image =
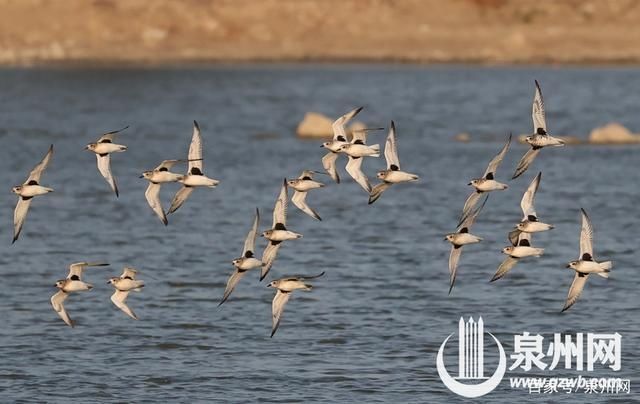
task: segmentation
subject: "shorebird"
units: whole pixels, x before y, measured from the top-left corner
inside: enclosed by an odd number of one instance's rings
[[[313,176],[316,171],[308,170],[304,170],[300,176],[296,179],[288,180],[288,186],[294,189],[295,191],[292,197],[293,204],[306,214],[318,220],[322,220],[315,210],[309,207],[306,202],[307,192],[313,189],[324,187],[324,184],[313,180]]]
[[[527,170],[530,165],[543,147],[552,146],[564,146],[565,142],[548,134],[546,125],[544,104],[541,90],[537,79],[535,82],[536,89],[533,102],[532,110],[533,128],[535,132],[524,139],[532,147],[525,154],[520,161],[512,178],[513,179],[518,177]]]
[[[74,323],[69,316],[65,309],[63,302],[68,298],[69,294],[74,292],[91,290],[94,286],[84,282],[82,279],[83,270],[89,266],[104,266],[109,264],[98,262],[92,263],[84,262],[70,264],[69,273],[66,279],[57,281],[55,285],[58,289],[58,292],[51,297],[51,303],[53,308],[67,325],[74,327]]]
[[[115,291],[110,299],[116,307],[117,307],[130,317],[138,321],[138,318],[134,312],[127,306],[126,301],[130,291],[140,291],[145,285],[142,280],[136,280],[137,270],[131,267],[125,267],[120,277],[111,277],[107,283],[114,285]]]
[[[338,118],[332,125],[333,133],[333,141],[324,143],[320,146],[330,150],[322,159],[323,166],[331,177],[336,183],[340,183],[340,179],[336,167],[336,161],[339,153],[338,149],[343,145],[348,143],[347,135],[345,127],[347,123],[361,111],[364,107],[359,107]]]
[[[380,130],[384,128],[370,128],[365,129],[360,129],[353,132],[352,142],[344,144],[338,148],[338,151],[348,155],[348,162],[346,166],[346,170],[350,175],[367,193],[371,193],[371,185],[366,175],[362,172],[361,168],[363,157],[379,157],[380,148],[379,144],[369,145],[366,144],[366,132],[374,130]]]
[[[512,136],[510,133],[508,140],[501,150],[490,162],[482,178],[473,179],[467,184],[474,187],[474,191],[468,197],[464,205],[460,221],[462,222],[468,214],[476,205],[480,199],[483,193],[499,190],[504,190],[508,188],[508,186],[495,180],[496,171],[507,152],[511,142]]]
[[[388,135],[385,145],[384,155],[387,163],[387,169],[378,172],[376,177],[383,181],[382,183],[376,185],[371,191],[368,204],[372,204],[377,200],[387,188],[394,184],[415,181],[419,179],[418,175],[413,174],[401,171],[400,166],[397,149],[395,123],[391,121],[390,129]]]
[[[176,194],[171,204],[168,214],[172,213],[182,206],[186,200],[196,187],[206,187],[213,188],[220,184],[218,180],[209,178],[203,174],[202,147],[202,140],[200,130],[198,123],[194,119],[193,133],[188,155],[188,173],[177,181],[184,185]]]
[[[457,274],[457,269],[463,246],[465,245],[479,243],[483,239],[470,233],[470,228],[474,223],[478,215],[486,203],[488,196],[488,194],[481,205],[475,208],[470,212],[459,226],[455,233],[450,233],[445,236],[444,240],[450,242],[452,246],[449,261],[450,285],[449,294],[450,294],[454,286]]]
[[[161,184],[166,183],[177,182],[182,179],[185,175],[174,173],[169,170],[176,164],[187,160],[164,160],[161,164],[152,170],[144,171],[140,177],[149,181],[149,184],[145,192],[145,197],[149,205],[166,227],[168,222],[160,200],[159,195]]]
[[[309,291],[312,289],[312,285],[304,282],[305,281],[323,276],[325,272],[319,274],[314,276],[297,276],[282,278],[271,282],[266,286],[278,289],[272,303],[272,327],[271,336],[272,338],[279,326],[284,308],[290,297],[293,291],[299,289]]]
[[[581,208],[582,221],[582,225],[580,237],[580,255],[578,260],[569,262],[567,266],[575,271],[574,279],[571,285],[565,305],[562,310],[564,312],[575,304],[581,293],[590,274],[594,273],[605,278],[609,278],[609,273],[613,266],[612,261],[598,262],[594,259],[593,248],[593,226],[585,210]]]
[[[98,168],[100,172],[115,193],[117,198],[119,194],[118,188],[114,177],[112,176],[110,162],[110,154],[116,152],[123,152],[127,150],[127,146],[117,144],[113,143],[116,135],[129,127],[130,126],[125,126],[124,128],[103,134],[96,143],[91,143],[86,146],[85,150],[93,151],[96,155]]]
[[[261,235],[268,240],[268,244],[263,253],[262,258],[262,268],[260,280],[263,280],[270,270],[272,266],[282,242],[288,240],[302,238],[301,234],[287,230],[286,225],[287,207],[288,203],[287,180],[284,179],[280,193],[276,201],[273,212],[273,222],[272,229],[264,231]]]
[[[228,298],[235,288],[238,283],[244,276],[246,271],[263,266],[262,265],[262,261],[256,258],[255,257],[255,242],[260,219],[259,211],[256,207],[256,215],[252,226],[246,237],[241,257],[235,259],[231,262],[235,268],[234,272],[229,278],[226,285],[224,293],[219,305],[222,305]]]
[[[498,268],[496,272],[490,281],[493,282],[503,277],[517,264],[520,259],[527,257],[540,257],[544,252],[544,248],[531,247],[531,234],[529,233],[521,232],[518,236],[517,241],[514,245],[503,248],[502,253],[507,255],[507,256]]]
[[[51,159],[53,152],[53,145],[51,145],[48,151],[39,164],[34,167],[26,181],[21,185],[13,187],[12,190],[19,198],[14,213],[14,234],[12,244],[16,242],[20,234],[33,197],[53,192],[53,188],[44,187],[39,184],[42,174],[47,167]]]
[[[521,232],[532,233],[541,232],[550,230],[554,228],[553,225],[544,223],[539,221],[534,206],[534,199],[540,183],[542,173],[540,172],[533,180],[522,197],[520,205],[524,216],[520,223],[517,224],[515,230],[511,231],[508,236],[509,239],[514,246],[517,245],[519,236]]]

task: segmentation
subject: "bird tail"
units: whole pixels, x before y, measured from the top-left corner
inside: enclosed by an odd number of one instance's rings
[[[375,144],[371,146],[370,146],[373,151],[374,149],[375,153],[376,154],[372,154],[371,157],[379,157],[380,155],[380,146],[379,144]]]
[[[609,273],[613,266],[613,264],[611,261],[608,261],[600,263],[600,268],[604,271],[602,272],[597,272],[598,275],[604,278],[609,278]]]

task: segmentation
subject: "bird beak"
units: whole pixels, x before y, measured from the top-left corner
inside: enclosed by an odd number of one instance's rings
[[[108,281],[107,284],[110,284],[111,282],[112,281]]]
[[[473,184],[470,182],[466,185],[470,185],[469,186]]]
[[[446,237],[442,240],[447,241],[448,241],[448,239]]]
[[[567,263],[566,268],[570,268],[570,264],[568,264]]]
[[[144,178],[144,176],[142,175],[140,175],[139,178]]]
[[[326,146],[323,144],[321,144],[320,147],[323,148]]]

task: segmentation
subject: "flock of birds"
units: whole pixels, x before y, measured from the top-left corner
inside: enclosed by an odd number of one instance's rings
[[[225,303],[247,271],[260,268],[260,282],[268,275],[283,242],[304,237],[286,227],[287,211],[289,200],[288,188],[295,190],[291,200],[296,207],[313,219],[322,220],[318,213],[306,203],[307,193],[326,185],[313,179],[314,174],[325,174],[340,184],[337,162],[340,155],[347,155],[346,172],[369,194],[369,204],[375,203],[391,185],[419,181],[419,176],[401,170],[398,156],[395,123],[391,122],[384,149],[386,168],[377,172],[378,184],[373,187],[361,168],[364,157],[380,157],[380,145],[367,145],[367,132],[384,128],[373,128],[354,130],[349,141],[346,126],[360,111],[361,107],[348,112],[333,123],[333,139],[320,145],[329,151],[321,160],[326,173],[312,170],[304,170],[297,179],[284,180],[274,206],[272,226],[260,234],[268,241],[261,257],[257,259],[255,246],[260,224],[260,211],[256,209],[254,221],[245,240],[241,256],[232,260],[234,271],[228,279],[220,304]],[[203,172],[202,139],[199,124],[195,120],[187,160],[165,160],[152,170],[144,171],[140,177],[149,181],[145,194],[148,204],[164,225],[168,224],[167,216],[180,208],[196,188],[213,188],[220,184],[218,180],[207,177]],[[508,151],[512,138],[511,134],[504,147],[490,162],[483,176],[468,182],[475,189],[465,202],[456,231],[445,236],[452,246],[449,260],[450,294],[454,286],[463,246],[480,242],[481,238],[470,233],[471,228],[488,199],[488,193],[508,189],[507,185],[495,180],[496,171]],[[532,234],[550,230],[555,226],[539,221],[534,206],[534,199],[543,173],[539,173],[530,184],[520,202],[524,217],[507,236],[512,245],[501,250],[507,256],[491,280],[501,279],[523,258],[541,256],[545,249],[532,246]],[[567,265],[575,274],[563,311],[572,306],[581,294],[589,274],[595,273],[606,278],[612,266],[610,261],[596,262],[593,252],[593,228],[587,213],[582,209],[582,226],[579,258]],[[512,178],[517,178],[526,171],[542,148],[565,145],[563,141],[550,135],[547,131],[542,93],[537,80],[532,113],[534,133],[524,139],[531,147],[520,161]],[[54,189],[40,185],[41,177],[53,155],[52,144],[41,162],[33,169],[24,183],[12,189],[19,198],[14,213],[14,243],[18,240],[33,197],[50,193]],[[70,293],[91,290],[94,286],[82,280],[85,268],[110,265],[103,262],[79,262],[70,265],[66,279],[57,281],[55,285],[59,290],[51,298],[52,307],[67,325],[75,326],[63,305]],[[268,286],[276,290],[272,305],[272,337],[278,329],[284,308],[294,290],[312,290],[312,285],[307,281],[323,276],[323,272],[313,276],[290,276],[271,281]],[[98,169],[118,198],[119,191],[111,169],[111,154],[126,151],[128,146],[115,143],[116,136],[127,127],[103,134],[95,143],[87,144],[86,149],[96,154]],[[116,289],[110,300],[121,310],[133,319],[139,319],[126,303],[129,292],[142,290],[144,282],[135,278],[138,271],[131,267],[125,267],[121,275],[107,280]],[[160,199],[160,185],[175,182],[182,184],[165,213]],[[185,174],[170,171],[177,163],[187,163],[187,170]]]

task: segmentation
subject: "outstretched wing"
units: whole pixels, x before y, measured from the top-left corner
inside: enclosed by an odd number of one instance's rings
[[[314,279],[324,276],[325,272],[326,271],[324,271],[320,273],[315,275],[295,275],[289,276],[285,278],[280,279],[280,280],[293,281],[303,281],[307,280]]]
[[[68,294],[61,290],[60,290],[51,297],[51,304],[54,309],[67,325],[74,327],[74,323],[70,318],[64,307],[63,302],[68,298]]]
[[[129,291],[124,291],[116,290],[110,299],[116,306],[126,314],[132,318],[138,321],[138,317],[135,314],[126,304],[126,300],[129,294]]]
[[[494,275],[491,280],[491,282],[493,282],[503,277],[517,264],[518,260],[519,259],[509,256],[507,256],[498,268],[496,273]]]
[[[173,160],[166,160],[162,161],[160,165],[159,165],[153,170],[156,171],[165,171],[169,170],[176,164],[180,162],[183,162],[184,160],[175,159]]]
[[[243,249],[242,256],[246,256],[246,253],[248,252],[255,253],[255,242],[259,224],[260,218],[259,211],[256,207],[256,214],[253,225],[246,237]]]
[[[362,172],[361,167],[363,158],[354,158],[350,156],[348,158],[348,162],[346,166],[346,170],[350,175],[367,193],[371,193],[372,188],[366,175]]]
[[[14,243],[18,239],[28,212],[32,198],[24,199],[21,197],[19,197],[16,207],[14,211],[14,235],[12,243]]]
[[[77,280],[81,281],[83,272],[86,267],[108,266],[109,264],[105,262],[78,262],[70,265],[68,274],[67,279]]]
[[[396,138],[396,132],[395,125],[394,121],[391,121],[389,132],[386,140],[384,154],[387,164],[387,169],[396,170],[400,169],[399,157],[398,156]]]
[[[180,208],[192,193],[194,189],[193,187],[189,187],[183,186],[176,194],[173,199],[169,210],[166,214],[171,214]]]
[[[565,311],[575,304],[582,292],[588,278],[589,274],[584,274],[576,272],[572,283],[570,287],[566,301],[562,311]]]
[[[196,175],[202,175],[203,171],[202,150],[202,140],[200,130],[198,123],[194,119],[193,133],[192,138],[189,149],[188,158],[189,159],[188,170],[189,174]]]
[[[286,221],[288,202],[288,190],[286,178],[285,178],[278,197],[275,204],[273,212],[273,228],[275,228],[278,223],[286,226]]]
[[[307,192],[303,192],[295,191],[292,200],[293,204],[305,213],[313,218],[321,221],[322,220],[316,211],[309,207],[306,201]]]
[[[535,80],[535,84],[536,88],[532,108],[532,113],[533,125],[534,133],[544,135],[547,133],[547,129],[545,117],[545,111],[542,93],[541,89],[537,80]]]
[[[145,197],[149,205],[156,214],[160,219],[165,226],[168,224],[166,216],[162,207],[159,195],[161,185],[150,182],[145,193]]]
[[[291,292],[285,292],[278,290],[273,300],[272,305],[272,329],[271,336],[272,338],[279,326],[284,308],[290,297]]]
[[[389,188],[392,184],[393,183],[383,182],[374,186],[371,191],[369,197],[369,201],[367,203],[372,204],[379,199],[385,190]]]
[[[118,198],[119,194],[117,185],[113,176],[112,176],[110,164],[110,154],[100,155],[96,154],[97,161],[97,165],[100,172],[115,193]]]
[[[527,189],[522,198],[521,203],[521,207],[524,216],[523,220],[527,220],[530,216],[537,217],[537,215],[534,206],[534,202],[535,196],[539,186],[541,178],[541,172],[540,171],[536,177],[533,180]]]
[[[228,298],[235,288],[238,283],[245,275],[246,271],[241,272],[236,269],[232,275],[228,279],[224,293],[219,305],[222,305]]]
[[[526,171],[541,150],[540,148],[530,148],[524,155],[519,162],[512,179],[514,179],[518,177]]]
[[[580,237],[580,259],[593,260],[593,229],[591,221],[587,214],[585,210],[581,208],[582,221],[582,225]],[[588,253],[588,257],[584,256]]]
[[[338,153],[328,152],[322,159],[322,164],[325,169],[330,176],[336,183],[340,183],[340,179],[337,170],[336,165],[336,161],[338,157]]]
[[[108,132],[102,135],[99,139],[97,143],[112,143],[115,137],[115,135],[123,131],[129,127],[128,125],[120,129]]]
[[[474,190],[469,196],[465,202],[462,212],[460,216],[459,227],[462,223],[470,214],[476,207],[478,203],[482,197],[483,193]]]
[[[261,259],[262,263],[261,273],[260,280],[263,280],[269,272],[276,258],[278,251],[280,247],[281,243],[279,242],[273,243],[275,242],[270,241],[264,251]]]
[[[512,134],[510,134],[508,140],[501,150],[490,162],[483,176],[484,178],[489,179],[494,179],[496,171],[498,167],[503,160],[509,148],[512,138]]]
[[[452,246],[449,259],[450,284],[449,294],[450,294],[454,286],[457,274],[457,269],[462,250],[462,248],[458,247]]]
[[[347,123],[361,111],[364,107],[360,107],[353,110],[342,116],[332,123],[332,127],[334,135],[333,138],[334,141],[342,141],[347,142],[347,136],[345,127]]]
[[[39,184],[41,176],[44,171],[47,167],[51,159],[53,152],[53,145],[51,145],[48,151],[40,163],[38,163],[30,173],[29,178],[25,181],[25,185],[29,184],[32,185]]]

